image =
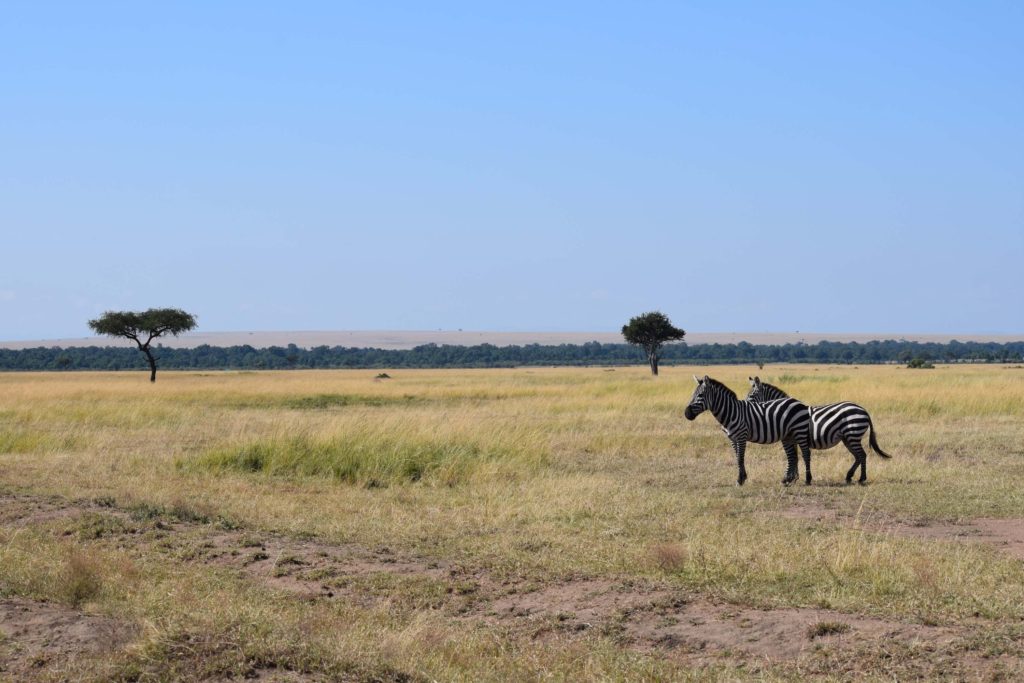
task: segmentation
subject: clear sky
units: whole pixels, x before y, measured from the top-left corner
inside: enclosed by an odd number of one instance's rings
[[[1024,333],[1024,3],[1018,2],[515,2],[56,2],[13,0],[0,7],[0,340],[85,336],[86,320],[105,310],[174,306],[196,313],[204,330],[345,329],[616,330],[633,314],[657,308],[689,331]]]

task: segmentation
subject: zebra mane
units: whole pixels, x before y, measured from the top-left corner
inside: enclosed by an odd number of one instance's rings
[[[761,386],[771,391],[776,392],[782,396],[788,398],[789,396],[787,393],[776,386],[762,381]]]
[[[734,391],[728,387],[724,384],[712,378],[708,377],[705,381],[706,383],[723,391],[726,395],[730,395],[732,398],[736,399],[737,397]]]

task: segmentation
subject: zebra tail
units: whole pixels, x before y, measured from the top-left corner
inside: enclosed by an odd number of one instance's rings
[[[869,443],[872,449],[880,456],[887,459],[891,459],[891,456],[883,451],[882,451],[877,442],[874,428],[869,416]]]

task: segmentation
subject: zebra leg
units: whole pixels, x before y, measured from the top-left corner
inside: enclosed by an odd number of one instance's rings
[[[787,460],[787,470],[785,476],[782,481],[782,484],[787,486],[796,480],[798,476],[798,459],[796,445],[791,442],[783,442],[783,445]]]
[[[847,474],[847,483],[851,483],[853,474],[855,473],[859,464],[860,468],[860,476],[857,482],[862,485],[867,482],[866,465],[867,455],[859,439],[848,438],[844,440],[844,444],[854,456],[855,460],[854,464]]]
[[[845,444],[850,451],[854,458],[853,464],[846,474],[845,481],[848,485],[852,483],[853,476],[857,471],[860,465],[859,457],[848,444]]]
[[[747,473],[745,469],[744,457],[745,451],[746,441],[741,441],[737,440],[733,442],[733,447],[735,452],[738,469],[738,475],[737,484],[742,486],[747,479]]]
[[[811,449],[805,444],[801,444],[800,446],[805,467],[805,485],[811,485],[812,481],[811,464]]]

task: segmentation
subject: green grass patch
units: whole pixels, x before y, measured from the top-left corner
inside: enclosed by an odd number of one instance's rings
[[[436,485],[453,486],[467,481],[476,475],[499,472],[513,478],[535,471],[548,460],[546,449],[530,442],[516,443],[511,439],[500,439],[495,442],[482,442],[450,436],[395,436],[371,433],[341,435],[326,439],[303,436],[263,440],[237,446],[212,450],[198,457],[178,461],[179,469],[228,473],[233,472],[279,476],[301,476],[328,477],[345,483],[374,488],[420,482]]]
[[[288,398],[282,401],[282,407],[300,410],[317,410],[350,406],[373,406],[378,407],[420,404],[424,402],[423,398],[412,395],[392,396],[378,396],[328,393]]]
[[[785,390],[783,385],[801,383],[814,383],[835,384],[848,381],[849,377],[830,375],[802,375],[784,374],[774,378],[765,380]]]
[[[226,399],[223,403],[226,407],[241,409],[253,408],[264,409],[320,410],[349,407],[395,407],[421,405],[427,402],[428,398],[407,394],[398,396],[388,395],[325,393],[306,395],[290,396],[256,395],[239,396]]]
[[[81,440],[69,434],[57,435],[42,431],[23,428],[12,428],[10,429],[0,429],[0,453],[18,453],[22,454],[65,451],[77,449]]]

